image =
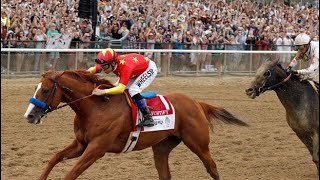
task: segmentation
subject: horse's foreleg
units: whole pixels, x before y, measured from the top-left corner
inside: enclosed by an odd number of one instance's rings
[[[95,142],[88,144],[88,145],[79,160],[69,173],[65,176],[64,180],[73,180],[75,179],[81,174],[97,160],[102,157],[103,157],[105,153],[105,149],[100,147],[99,143]]]
[[[169,154],[172,150],[174,148],[182,141],[178,138],[174,137],[168,137],[168,138],[153,146],[152,147],[154,155],[154,157],[155,165],[159,175],[159,180],[170,180],[171,178],[168,161]]]
[[[313,162],[316,164],[318,172],[319,174],[319,134],[318,134],[319,132],[318,131],[316,132],[312,135],[313,143],[313,155],[312,153]]]
[[[78,140],[74,140],[73,142],[64,149],[61,151],[55,154],[49,161],[45,169],[41,175],[39,179],[39,180],[43,180],[47,179],[48,176],[51,171],[56,164],[64,160],[65,159],[70,159],[78,157],[81,155],[84,149],[84,148],[81,144],[76,141]]]
[[[300,133],[296,132],[296,133],[298,137],[305,145],[310,153],[312,157],[313,163],[314,161],[316,165],[319,172],[319,139],[318,132],[314,133],[311,136],[311,133],[307,134],[308,135]]]
[[[311,155],[313,154],[313,150],[312,146],[313,148],[311,136],[310,132],[309,134],[301,133],[296,131],[295,130],[296,134],[300,140],[304,143]]]

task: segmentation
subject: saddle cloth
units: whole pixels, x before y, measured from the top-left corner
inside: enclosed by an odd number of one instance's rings
[[[129,152],[133,150],[138,140],[141,131],[142,132],[147,132],[165,130],[174,129],[175,121],[175,111],[173,106],[166,96],[160,95],[155,95],[151,97],[149,97],[143,96],[146,98],[146,102],[148,106],[152,116],[155,123],[156,124],[152,127],[136,127],[136,125],[140,123],[143,119],[142,120],[143,116],[141,112],[140,112],[127,91],[125,91],[128,103],[130,106],[132,111],[132,115],[133,125],[132,130],[129,136],[126,144],[122,151],[122,153],[127,152]]]
[[[175,111],[173,106],[167,97],[162,95],[156,95],[153,97],[147,97],[142,94],[142,96],[146,98],[146,102],[155,123],[156,124],[152,127],[143,127],[141,128],[141,132],[146,132],[163,130],[174,129],[175,119]],[[137,107],[128,93],[127,91],[126,93],[129,105],[131,106],[132,112],[133,127],[132,128],[133,131],[137,131],[137,129],[136,125],[140,123],[143,119],[143,115],[142,114],[138,109]]]

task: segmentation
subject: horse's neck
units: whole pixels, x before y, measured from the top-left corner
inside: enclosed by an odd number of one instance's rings
[[[303,99],[305,99],[306,94],[307,92],[307,88],[304,84],[294,80],[288,80],[288,81],[276,89],[275,91],[280,101],[283,105],[287,111],[295,110],[300,107],[304,104]]]
[[[63,76],[64,78],[60,80],[60,84],[63,90],[66,102],[74,101],[75,100],[91,94],[94,87],[95,86],[94,83],[88,82],[87,83],[84,79],[83,82],[82,82],[76,79],[72,76],[71,77],[67,76]]]
[[[63,96],[63,102],[67,103],[71,103],[69,105],[77,114],[77,111],[81,111],[85,106],[89,106],[91,105],[89,100],[90,99],[85,97],[89,96],[92,92],[93,88],[93,85],[89,83],[84,83],[80,85],[79,86],[79,82],[75,81],[72,79],[64,79],[66,80],[60,82],[61,84]]]
[[[79,101],[79,102],[72,104],[69,105],[77,115],[83,119],[87,119],[89,117],[96,114],[99,110],[107,115],[114,114],[116,109],[120,109],[122,110],[118,112],[120,112],[124,111],[124,107],[120,105],[124,102],[126,103],[126,100],[124,95],[122,94],[118,94],[120,95],[114,95],[106,97],[100,96],[92,96]],[[120,117],[122,113],[115,115]],[[126,106],[130,107],[127,105],[126,105]],[[119,108],[116,107],[119,106]]]

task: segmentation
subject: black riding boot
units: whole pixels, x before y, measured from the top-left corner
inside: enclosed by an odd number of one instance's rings
[[[141,127],[145,126],[150,127],[154,126],[154,121],[150,112],[149,108],[147,106],[145,99],[139,94],[138,94],[134,96],[133,95],[133,99],[137,105],[139,110],[141,111],[143,115],[143,119],[142,122],[140,122],[137,126],[137,127]]]
[[[143,121],[136,126],[140,127],[145,126],[147,127],[151,127],[154,126],[154,121],[150,112],[148,108],[149,107],[144,107],[146,108],[141,108],[140,111],[142,112],[143,116]]]

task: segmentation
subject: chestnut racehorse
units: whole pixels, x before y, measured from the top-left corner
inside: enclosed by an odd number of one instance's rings
[[[99,85],[103,85],[109,88],[114,86],[107,80],[98,78],[98,76],[82,70],[58,72],[49,71],[44,74],[39,84],[33,97],[38,103],[30,104],[25,114],[29,123],[38,124],[47,113],[57,109],[60,102],[66,102],[76,114],[74,121],[75,140],[67,147],[54,155],[49,161],[39,179],[43,180],[47,178],[50,172],[56,164],[66,159],[71,159],[81,156],[74,167],[67,174],[64,179],[75,179],[96,161],[103,156],[106,152],[119,153],[123,150],[133,126],[131,111],[124,94],[109,96],[106,98],[99,96],[91,96],[92,90]],[[211,156],[209,148],[209,126],[212,130],[213,123],[213,119],[218,119],[226,123],[244,126],[248,126],[247,124],[234,116],[223,108],[210,105],[203,102],[198,102],[182,94],[174,93],[166,95],[175,108],[175,128],[171,130],[151,132],[144,132],[140,134],[139,140],[133,150],[136,151],[151,147],[154,155],[155,166],[159,175],[159,179],[164,180],[171,179],[168,162],[169,153],[182,141],[185,145],[201,159],[207,171],[213,179],[218,180],[219,178],[217,167]]]

